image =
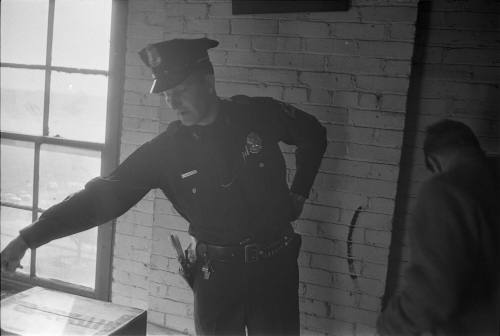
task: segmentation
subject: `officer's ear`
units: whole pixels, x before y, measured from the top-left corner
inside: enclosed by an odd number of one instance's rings
[[[205,85],[206,85],[208,92],[212,93],[210,94],[215,94],[215,81],[214,74],[212,73],[207,72],[204,76]]]

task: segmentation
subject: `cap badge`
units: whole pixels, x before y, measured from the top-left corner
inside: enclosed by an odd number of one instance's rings
[[[148,59],[149,66],[153,68],[158,66],[160,65],[162,61],[161,56],[160,56],[156,47],[150,45],[146,48],[146,52]]]
[[[263,149],[261,137],[256,133],[252,132],[247,135],[246,142],[246,149],[252,154],[257,154]]]

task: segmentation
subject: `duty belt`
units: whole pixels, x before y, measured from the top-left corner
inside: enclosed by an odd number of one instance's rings
[[[199,256],[222,262],[245,263],[251,263],[270,258],[274,256],[297,240],[300,235],[292,233],[293,234],[286,234],[277,240],[267,244],[260,244],[254,243],[236,246],[224,246],[208,244],[202,242],[198,243],[196,249],[198,257]]]

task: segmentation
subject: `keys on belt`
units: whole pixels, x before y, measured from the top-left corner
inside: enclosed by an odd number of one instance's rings
[[[244,262],[246,263],[250,263],[255,262],[259,260],[259,255],[262,255],[263,252],[260,250],[259,245],[255,244],[250,244],[243,246],[244,250]]]

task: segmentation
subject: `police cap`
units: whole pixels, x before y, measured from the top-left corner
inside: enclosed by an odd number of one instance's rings
[[[150,93],[159,93],[176,86],[180,83],[196,70],[210,67],[211,65],[208,55],[207,50],[217,46],[220,42],[206,38],[201,38],[197,39],[173,39],[149,45],[139,51],[139,55],[142,61],[152,70],[154,80]]]

